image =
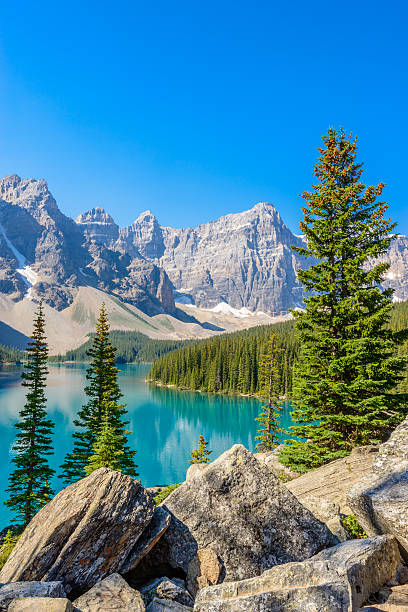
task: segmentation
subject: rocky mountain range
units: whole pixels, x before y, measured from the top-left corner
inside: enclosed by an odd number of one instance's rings
[[[136,309],[148,317],[169,316],[181,323],[196,323],[208,332],[220,331],[229,328],[218,324],[206,326],[205,313],[224,315],[247,321],[248,325],[269,322],[271,316],[287,313],[288,309],[302,306],[302,288],[297,279],[297,270],[305,265],[305,261],[291,249],[291,245],[302,245],[302,238],[293,234],[272,204],[258,203],[248,211],[224,216],[215,221],[192,228],[177,229],[162,226],[150,211],[143,212],[129,227],[120,228],[106,211],[99,207],[93,208],[74,220],[62,214],[44,179],[22,179],[15,174],[0,180],[0,321],[5,321],[3,311],[13,305],[41,299],[55,312],[65,312],[75,306],[78,296],[95,295],[95,291]],[[408,299],[408,237],[402,236],[392,242],[388,255],[383,258],[391,263],[385,285],[395,288],[395,300]],[[189,333],[178,330],[183,338]],[[262,318],[254,320],[254,312]]]

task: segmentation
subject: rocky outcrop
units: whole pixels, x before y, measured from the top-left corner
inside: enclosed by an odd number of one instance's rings
[[[394,534],[398,540],[404,555],[408,560],[408,417],[399,425],[391,435],[388,441],[381,445],[378,454],[374,459],[370,473],[354,486],[348,493],[347,500],[358,521],[369,535],[388,533]]]
[[[395,579],[400,561],[400,557],[396,540],[389,535],[365,540],[354,540],[326,550],[304,562],[280,565],[266,571],[261,576],[238,582],[226,582],[220,585],[202,589],[198,594],[194,608],[194,612],[294,612],[351,612],[358,609],[364,602],[386,582]]]
[[[74,601],[74,604],[76,612],[104,612],[110,610],[117,612],[145,612],[145,605],[139,592],[131,588],[119,574],[115,573],[94,585],[90,590]]]
[[[200,548],[211,548],[218,556],[224,567],[226,581],[253,577],[273,565],[308,558],[321,549],[334,544],[337,540],[324,524],[319,521],[305,508],[296,499],[267,468],[263,466],[241,445],[236,445],[202,470],[198,471],[193,478],[176,489],[162,504],[173,514],[170,526],[154,548],[141,562],[137,571],[148,573],[152,567],[160,567],[167,576],[167,570],[188,572],[188,567]]]
[[[0,573],[0,581],[39,580],[46,581],[61,580],[70,596],[79,594],[110,574],[120,570],[133,548],[153,517],[154,503],[139,482],[130,477],[106,468],[100,468],[87,477],[63,490],[37,514],[27,527]]]
[[[62,583],[58,581],[49,582],[29,581],[16,581],[6,584],[0,584],[0,611],[2,612],[7,609],[10,603],[14,600],[20,598],[33,597],[64,598],[66,594]]]

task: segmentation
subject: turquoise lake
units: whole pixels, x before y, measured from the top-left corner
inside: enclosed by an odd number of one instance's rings
[[[142,484],[146,487],[161,484],[170,484],[183,481],[192,449],[197,445],[200,433],[204,435],[213,451],[211,458],[216,458],[235,443],[243,443],[250,451],[254,450],[257,425],[255,420],[261,404],[257,399],[250,398],[181,391],[153,386],[145,382],[150,365],[120,365],[120,384],[128,410],[129,428],[132,432],[129,438],[130,447],[137,450],[136,461]],[[47,388],[48,412],[55,424],[54,437],[54,454],[49,457],[51,467],[58,470],[66,454],[72,447],[73,420],[84,399],[86,366],[81,364],[50,365]],[[2,484],[0,494],[0,529],[10,523],[12,515],[4,505],[8,476],[12,467],[11,461],[16,430],[14,426],[20,409],[24,405],[26,389],[21,386],[21,367],[5,366],[0,371],[0,472]],[[290,424],[290,403],[285,402],[281,423],[285,427]],[[62,482],[55,476],[53,483],[55,493],[62,488]]]

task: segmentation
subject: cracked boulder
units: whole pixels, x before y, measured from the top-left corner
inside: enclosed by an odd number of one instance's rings
[[[138,481],[122,473],[105,468],[100,468],[87,477],[69,486],[56,495],[30,522],[0,573],[0,582],[29,581],[61,581],[70,598],[76,597],[110,574],[119,571],[153,517],[155,504]]]

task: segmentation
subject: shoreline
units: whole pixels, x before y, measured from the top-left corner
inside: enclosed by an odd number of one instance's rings
[[[264,401],[256,394],[248,394],[240,393],[236,391],[209,391],[198,389],[193,389],[186,387],[179,387],[173,384],[166,384],[159,381],[148,379],[146,377],[145,381],[146,383],[154,385],[158,387],[164,387],[169,389],[173,389],[179,391],[187,391],[197,393],[207,393],[213,395],[225,395],[243,397],[258,399],[260,401]],[[286,396],[280,396],[279,399],[281,401],[290,401],[290,398]]]

